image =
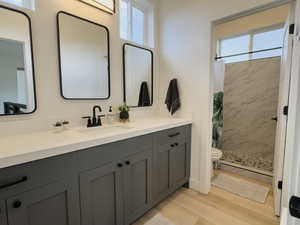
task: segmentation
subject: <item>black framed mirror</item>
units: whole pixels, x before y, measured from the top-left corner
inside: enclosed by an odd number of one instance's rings
[[[71,100],[97,100],[108,99],[110,96],[110,56],[109,33],[109,29],[102,25],[74,15],[62,11],[57,14],[58,44],[60,76],[60,82],[61,94],[64,99]]]
[[[153,58],[153,52],[150,50],[142,47],[127,43],[123,44],[123,75],[124,101],[128,106],[133,107],[147,107],[152,106],[153,102],[153,77],[154,71]]]
[[[31,22],[30,17],[26,14],[24,12],[0,5],[0,85],[0,116],[31,114],[35,112],[37,107],[34,62],[33,54],[32,33]]]

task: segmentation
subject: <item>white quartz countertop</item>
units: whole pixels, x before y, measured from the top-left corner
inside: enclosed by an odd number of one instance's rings
[[[106,125],[96,128],[76,127],[63,130],[64,129],[53,129],[53,130],[13,136],[0,137],[0,169],[37,160],[72,152],[88,148],[118,141],[151,133],[163,130],[185,125],[191,124],[193,120],[187,119],[163,118],[150,118],[127,123],[115,123],[111,125]]]

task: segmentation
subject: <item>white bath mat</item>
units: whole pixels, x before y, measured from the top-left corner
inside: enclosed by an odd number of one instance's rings
[[[159,214],[150,219],[147,223],[143,224],[145,225],[174,225],[173,223],[163,216]]]
[[[213,185],[230,192],[246,198],[252,200],[256,201],[260,203],[265,203],[267,197],[270,190],[270,189],[264,186],[250,182],[225,174],[218,174],[212,183]]]

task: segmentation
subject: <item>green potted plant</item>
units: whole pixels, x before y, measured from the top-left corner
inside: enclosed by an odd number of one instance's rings
[[[120,108],[118,108],[120,112],[120,120],[124,122],[128,121],[129,119],[129,113],[130,109],[128,105],[125,103],[122,105],[118,107]]]
[[[219,92],[214,94],[213,121],[213,147],[215,148],[222,149],[222,139],[223,121],[223,102],[224,94],[223,92]]]

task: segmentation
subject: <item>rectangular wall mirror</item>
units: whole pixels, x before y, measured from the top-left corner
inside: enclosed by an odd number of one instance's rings
[[[30,19],[25,13],[2,6],[0,6],[0,86],[0,115],[11,115],[28,114],[33,113],[36,109],[35,81],[34,76],[34,66],[32,48],[31,24]]]
[[[153,51],[133,45],[129,44],[124,44],[123,49],[124,85],[124,102],[131,107],[145,107],[153,105]]]
[[[61,93],[63,98],[71,100],[107,99],[110,97],[110,63],[109,40],[109,30],[104,26],[87,20],[65,12],[59,12],[57,16],[60,69]]]

